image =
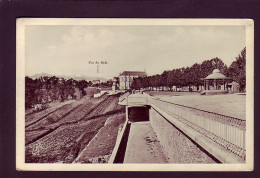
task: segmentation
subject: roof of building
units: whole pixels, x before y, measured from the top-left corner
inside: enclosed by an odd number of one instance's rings
[[[226,77],[225,75],[221,74],[219,70],[218,69],[214,69],[212,73],[213,74],[208,75],[205,79],[230,79],[230,77]]]
[[[120,77],[122,75],[133,76],[147,76],[147,74],[145,72],[141,71],[125,71],[121,74],[120,73]]]

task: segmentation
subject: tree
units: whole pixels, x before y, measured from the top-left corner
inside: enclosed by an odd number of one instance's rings
[[[86,96],[85,87],[86,89],[89,85],[89,83],[88,82],[84,80],[79,80],[81,81],[77,82],[76,87],[79,88],[79,89],[84,97],[85,94]]]
[[[36,89],[34,80],[29,77],[26,76],[25,79],[25,106],[26,108],[30,108],[31,106],[36,104],[37,102],[36,95],[35,93]]]
[[[160,84],[158,85],[163,86],[161,87],[167,86],[167,81],[168,71],[164,71],[160,76],[159,82]]]
[[[191,75],[190,73],[191,80],[194,86],[195,85],[197,87],[197,91],[199,90],[199,86],[203,84],[202,83],[201,77],[202,79],[201,70],[201,65],[196,63],[191,67],[190,71],[191,69]]]
[[[170,71],[167,73],[166,84],[172,91],[172,88],[174,84],[176,79],[174,75],[175,71],[176,70],[171,70],[173,71]]]
[[[134,78],[132,83],[131,86],[132,89],[140,89],[144,87],[143,82],[141,77],[137,77],[139,78]]]
[[[232,62],[232,63],[228,69],[228,75],[233,78],[234,81],[238,83],[239,83],[240,87],[240,91],[244,91],[244,90],[246,86],[246,48],[244,48],[238,56],[237,58],[236,56],[236,61]]]
[[[33,80],[32,78],[26,76],[25,79],[25,107],[28,108],[32,107],[36,104],[43,104],[51,101],[60,100],[60,102],[62,102],[66,100],[70,97],[75,98],[75,87],[77,87],[80,92],[79,98],[81,98],[85,93],[84,88],[88,86],[90,84],[84,80],[78,81],[71,78],[71,79],[67,80],[63,78],[59,78],[55,76],[50,77],[46,76],[42,76]]]

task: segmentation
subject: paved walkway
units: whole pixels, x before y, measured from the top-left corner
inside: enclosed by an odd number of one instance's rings
[[[217,113],[229,116],[234,117],[245,120],[246,118],[246,96],[244,95],[227,94],[225,95],[203,95],[179,96],[159,96],[159,98],[163,99],[163,100],[175,103],[200,109]]]
[[[126,152],[124,160],[124,163],[167,163],[167,160],[161,148],[161,146],[153,129],[150,123],[151,122],[136,122],[131,124],[131,126],[127,145]]]

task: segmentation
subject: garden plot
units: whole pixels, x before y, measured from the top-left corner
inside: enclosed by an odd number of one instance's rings
[[[35,122],[36,122],[42,118],[43,118],[54,112],[56,110],[64,105],[71,104],[69,103],[75,102],[75,100],[72,100],[64,102],[54,104],[50,107],[46,109],[35,113],[27,114],[26,113],[25,121],[25,125],[29,125]]]
[[[103,117],[104,118],[99,118],[95,120],[92,120],[75,124],[66,125],[61,127],[44,137],[31,144],[26,147],[26,162],[28,163],[32,162],[47,163],[62,162],[69,163],[73,161],[82,147],[90,141],[104,124],[107,118]]]
[[[83,104],[79,107],[77,108],[72,112],[68,114],[64,117],[60,119],[55,123],[52,125],[58,126],[65,123],[74,123],[79,121],[85,117],[86,116],[87,116],[94,111],[95,111],[98,106],[103,104],[108,98],[109,97],[105,96],[104,97],[96,99],[95,98],[91,98],[88,100]]]
[[[118,102],[118,96],[108,96],[106,100],[102,100],[104,101],[102,102],[86,116],[84,120],[87,120],[93,117],[100,116],[101,116],[107,113],[107,112],[114,111],[118,111],[123,109],[124,107],[121,106],[117,104]]]
[[[85,98],[85,99],[81,101],[77,101],[68,105],[63,106],[52,113],[48,116],[33,124],[26,128],[26,135],[25,133],[26,139],[26,144],[31,143],[56,129],[60,126],[67,123],[75,123],[77,122],[81,119],[101,102],[105,99],[105,97],[102,101],[101,99],[97,100],[95,99]],[[86,103],[82,104],[82,102],[83,101]]]
[[[125,120],[125,115],[126,114],[122,113],[121,114],[117,114],[112,116],[107,119],[105,124],[91,141],[79,155],[74,162],[79,163],[107,163],[109,159],[115,145],[118,133],[119,128],[124,126],[123,125]]]
[[[44,127],[53,123],[60,119],[63,116],[71,112],[77,108],[77,107],[81,105],[77,102],[75,102],[73,103],[64,105],[61,107],[55,110],[56,111],[49,114],[49,115],[30,124],[26,125],[27,129],[26,129],[27,131],[31,130],[35,130],[40,128],[44,128]]]
[[[118,96],[103,96],[103,97],[96,99],[90,97],[71,103],[71,107],[67,106],[63,106],[56,110],[48,116],[26,127],[26,163],[72,163],[100,130],[104,130],[98,136],[106,138],[109,132],[110,137],[107,142],[102,142],[103,146],[102,149],[106,150],[103,156],[109,156],[113,149],[116,139],[119,126],[124,123],[124,106],[117,106]],[[91,151],[95,151],[94,147]],[[116,121],[112,122],[111,119]],[[102,129],[104,126],[106,129]],[[108,117],[110,121],[108,122]],[[107,125],[109,125],[110,129]]]

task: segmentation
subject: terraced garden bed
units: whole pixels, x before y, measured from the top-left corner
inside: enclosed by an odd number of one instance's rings
[[[104,96],[99,98],[94,98],[88,97],[60,107],[48,114],[48,112],[36,114],[37,118],[29,119],[31,120],[30,124],[27,124],[25,129],[26,135],[25,141],[26,147],[25,157],[27,163],[73,163],[77,157],[84,160],[79,162],[89,163],[102,162],[95,158],[99,156],[106,157],[105,161],[109,159],[109,157],[112,152],[116,139],[119,127],[123,125],[125,118],[124,107],[117,105],[119,96]],[[82,154],[80,153],[88,147],[88,155]],[[92,138],[99,138],[97,140]]]

